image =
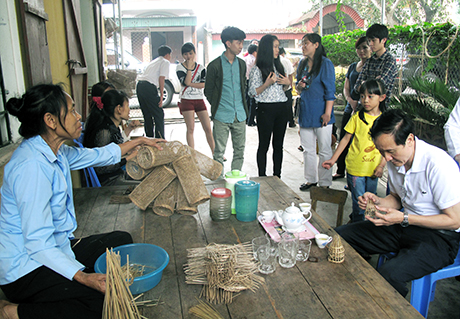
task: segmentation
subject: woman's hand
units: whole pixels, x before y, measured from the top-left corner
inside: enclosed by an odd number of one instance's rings
[[[276,79],[276,83],[283,85],[289,86],[291,83],[289,78],[280,74]]]
[[[142,125],[139,120],[132,120],[134,121],[130,121],[128,125],[125,127],[124,132],[126,136],[129,136],[132,131],[136,128],[142,126]]]
[[[73,279],[82,284],[98,291],[105,294],[106,288],[106,274],[90,273],[90,274],[82,272],[83,271],[79,271],[74,275]]]
[[[322,126],[327,126],[330,120],[331,116],[330,114],[324,113],[321,117],[320,121],[322,122]]]
[[[189,59],[184,61],[184,63],[183,63],[185,67],[189,70],[193,70],[195,67],[195,61],[194,57],[193,57]]]
[[[155,139],[144,137],[139,137],[124,143],[117,145],[120,147],[122,156],[128,153],[132,150],[139,146],[143,146],[145,145],[155,147],[160,150],[162,150],[163,149],[161,144],[167,141],[163,139]]]
[[[143,125],[141,123],[139,120],[132,120],[134,121],[130,121],[128,125],[128,129],[129,128],[132,130]]]
[[[140,137],[141,141],[139,145],[143,146],[144,145],[156,147],[157,149],[162,150],[162,143],[168,142],[166,140],[157,138],[155,139],[144,137]]]
[[[276,74],[273,72],[271,72],[267,78],[265,82],[265,83],[267,86],[267,87],[275,83],[276,83],[277,79]]]

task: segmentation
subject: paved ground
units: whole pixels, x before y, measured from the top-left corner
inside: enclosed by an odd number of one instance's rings
[[[310,202],[309,192],[303,192],[299,190],[299,186],[304,182],[303,173],[303,157],[301,152],[297,148],[299,144],[298,128],[288,128],[286,134],[284,145],[283,167],[281,179],[304,200]],[[434,301],[430,305],[429,318],[460,318],[460,283],[453,278],[449,278],[438,282]],[[185,125],[177,107],[177,98],[176,96],[170,107],[165,108],[165,134],[167,140],[177,140],[185,144]],[[258,144],[257,127],[247,127],[246,139],[245,158],[244,164],[242,170],[250,176],[257,176],[258,172],[256,162],[256,152]],[[318,213],[331,225],[335,225],[337,213],[337,206],[332,204],[326,204],[318,203]],[[195,129],[195,146],[197,150],[211,157],[211,152],[206,142],[205,135],[198,120]],[[224,164],[224,168],[225,172],[230,171],[231,167],[232,151],[231,140],[229,140],[227,149],[225,155],[228,160]],[[344,218],[344,224],[349,220],[348,216],[351,211],[351,198],[350,193],[345,207]],[[332,188],[343,190],[346,183],[346,179],[341,179],[333,182]],[[272,172],[271,153],[270,149],[267,159],[267,176]],[[378,187],[378,195],[382,197],[385,193],[385,183],[381,182]],[[131,117],[142,117],[140,110],[131,110]],[[376,256],[370,261],[374,266],[376,262]],[[143,127],[136,132],[143,135]],[[132,101],[130,105],[137,104],[137,101]],[[410,293],[406,298],[410,301]],[[336,119],[341,120],[340,114]]]

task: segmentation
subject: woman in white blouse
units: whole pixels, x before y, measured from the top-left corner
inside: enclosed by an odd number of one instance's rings
[[[255,65],[251,71],[249,78],[249,95],[255,98],[257,105],[257,125],[259,140],[259,144],[257,152],[257,161],[259,176],[266,176],[267,154],[271,140],[273,149],[273,175],[281,178],[281,171],[283,155],[283,148],[284,138],[288,120],[288,112],[286,104],[287,98],[284,91],[289,88],[290,80],[286,75],[282,64],[279,57],[279,41],[277,37],[270,34],[263,36],[259,44],[258,53]]]

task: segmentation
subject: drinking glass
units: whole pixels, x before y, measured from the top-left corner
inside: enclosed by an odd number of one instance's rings
[[[293,267],[296,263],[296,257],[298,249],[299,243],[299,242],[298,238],[296,238],[282,237],[278,247],[279,261],[280,266],[284,268],[289,268]]]
[[[263,236],[257,237],[252,240],[252,243],[253,255],[256,261],[257,260],[258,260],[257,252],[258,248],[262,246],[266,246],[268,247],[270,246],[270,242],[268,237],[265,235]]]
[[[309,239],[299,240],[299,244],[297,252],[296,259],[298,261],[307,261],[308,259],[311,247],[311,242]]]
[[[276,249],[275,247],[265,246],[260,246],[257,250],[257,255],[259,260],[259,264],[258,268],[259,272],[265,274],[269,274],[273,273],[276,269]]]

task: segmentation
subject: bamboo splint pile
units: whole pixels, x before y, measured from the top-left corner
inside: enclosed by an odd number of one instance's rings
[[[251,244],[247,244],[231,245],[211,244],[203,248],[198,248],[188,249],[188,263],[184,266],[184,270],[187,284],[198,284],[203,285],[200,297],[202,296],[212,303],[231,303],[236,294],[244,290],[256,291],[265,280],[254,273],[258,272],[257,266],[253,258],[252,248]]]
[[[138,180],[144,179],[129,195],[129,199],[140,208],[146,210],[149,205],[158,216],[170,216],[175,212],[187,215],[196,214],[198,205],[207,201],[210,197],[201,175],[211,180],[215,180],[221,175],[222,165],[201,153],[177,141],[162,143],[162,150],[148,146],[142,147],[135,158],[126,164],[127,172],[131,178]]]
[[[103,308],[103,319],[139,319],[143,318],[140,314],[129,289],[129,284],[128,271],[122,271],[120,263],[120,255],[113,252],[113,250],[106,249],[106,260],[107,264],[106,283],[106,291]]]
[[[224,317],[217,312],[218,311],[211,306],[213,305],[208,304],[208,303],[201,300],[199,300],[199,305],[194,306],[189,309],[189,313],[199,318],[204,319],[224,319]]]

